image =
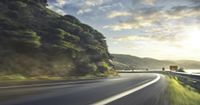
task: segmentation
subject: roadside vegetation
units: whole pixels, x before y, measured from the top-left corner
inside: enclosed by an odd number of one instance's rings
[[[169,78],[168,81],[169,79],[168,92],[170,101],[170,105],[200,105],[200,93],[191,87],[187,85],[182,84],[182,83],[175,78]]]
[[[97,74],[92,73],[82,76],[58,76],[44,75],[30,76],[26,76],[19,74],[2,75],[0,75],[0,85],[1,83],[18,82],[22,82],[35,81],[39,81],[43,80],[42,81],[50,80],[54,81],[52,80],[77,80],[92,79],[98,79],[108,77],[113,77],[120,76],[117,73],[111,70],[110,70],[108,71],[107,71],[103,73],[95,73]]]
[[[84,77],[88,77],[88,75],[99,76],[105,76],[111,73],[110,75],[114,75],[117,73],[114,72],[112,63],[110,62],[111,56],[108,51],[106,42],[105,38],[101,33],[94,29],[90,26],[83,23],[73,16],[69,15],[62,16],[46,8],[47,4],[47,0],[0,0],[0,7],[1,10],[0,15],[0,80],[24,80],[34,78],[38,79],[67,78],[77,77],[79,76]]]

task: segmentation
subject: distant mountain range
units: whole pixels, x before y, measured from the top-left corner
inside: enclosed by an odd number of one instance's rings
[[[160,69],[164,67],[167,69],[169,69],[169,66],[172,65],[178,65],[179,67],[183,67],[185,69],[200,69],[200,61],[186,60],[179,60],[175,61],[169,60],[161,60],[150,58],[142,58],[135,56],[120,54],[113,54],[111,55],[115,58],[113,58],[114,66],[115,64],[116,69],[147,69],[145,68],[154,69]]]

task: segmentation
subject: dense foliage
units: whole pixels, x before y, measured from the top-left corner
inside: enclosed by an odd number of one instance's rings
[[[0,57],[1,58],[0,65],[0,73],[17,73],[27,75],[34,75],[43,74],[52,75],[81,74],[104,72],[112,69],[112,65],[109,61],[110,57],[104,36],[96,30],[89,26],[80,22],[79,20],[72,16],[68,15],[62,16],[46,8],[47,4],[47,0],[0,0]]]

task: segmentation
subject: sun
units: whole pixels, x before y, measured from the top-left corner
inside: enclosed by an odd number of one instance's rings
[[[200,29],[196,28],[188,30],[185,30],[183,34],[185,35],[184,45],[191,48],[200,48]]]

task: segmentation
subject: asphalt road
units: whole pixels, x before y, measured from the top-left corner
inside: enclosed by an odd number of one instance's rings
[[[92,80],[81,82],[78,81],[74,83],[69,83],[56,85],[46,86],[30,86],[26,87],[8,88],[0,88],[0,105],[100,105],[104,104],[113,105],[168,105],[168,100],[166,96],[166,92],[167,82],[164,76],[152,73],[123,73],[119,78]]]

